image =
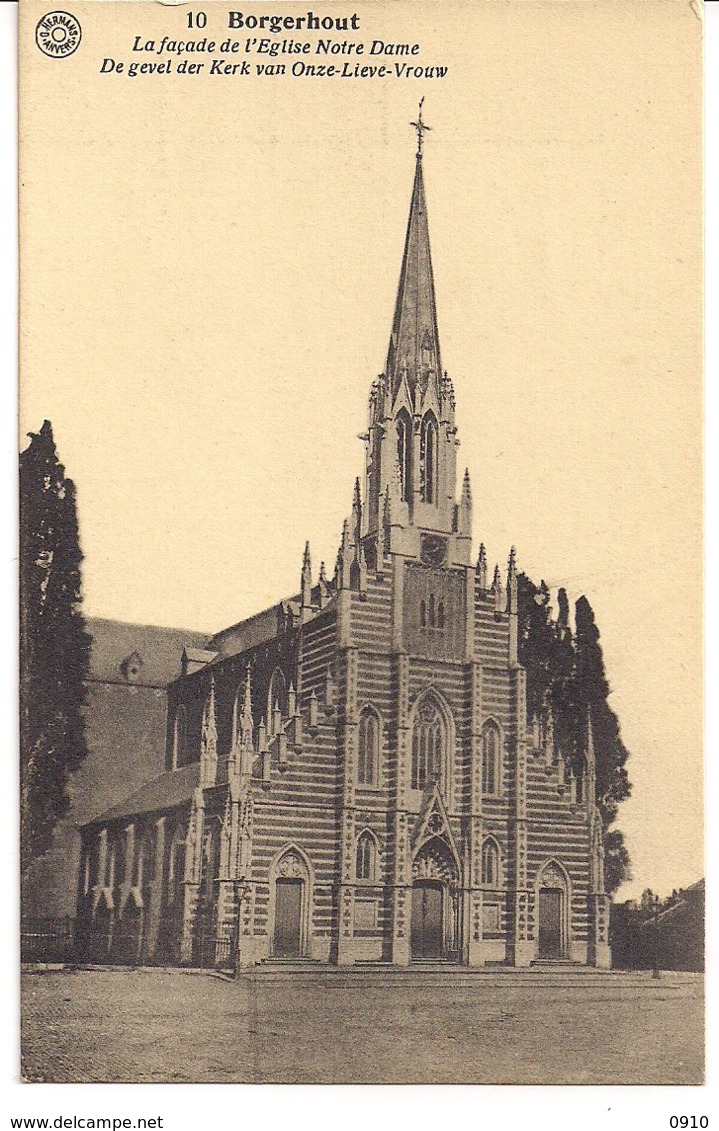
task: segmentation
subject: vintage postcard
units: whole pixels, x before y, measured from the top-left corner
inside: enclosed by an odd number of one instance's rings
[[[596,0],[183,3],[21,0],[19,16],[20,144],[20,718],[22,1077],[32,1083],[699,1084],[704,1081],[704,932],[702,619],[702,10],[682,0]]]

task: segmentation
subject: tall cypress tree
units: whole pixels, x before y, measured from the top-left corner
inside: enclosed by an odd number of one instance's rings
[[[592,607],[583,595],[575,604],[575,617],[576,684],[579,716],[585,719],[590,711],[596,758],[597,804],[606,827],[616,819],[619,804],[630,795],[631,789],[625,765],[629,754],[621,738],[618,718],[607,702],[611,690],[606,677],[599,632]]]
[[[599,632],[592,607],[583,595],[575,604],[576,687],[579,718],[591,716],[596,762],[596,802],[604,824],[605,882],[608,892],[613,893],[630,874],[630,859],[621,830],[611,827],[616,819],[619,806],[631,793],[631,785],[626,769],[626,763],[629,753],[622,740],[618,718],[607,701],[611,690],[606,676]]]
[[[629,875],[629,857],[621,831],[610,827],[615,821],[620,803],[630,794],[631,788],[625,766],[628,752],[622,741],[617,717],[608,704],[610,689],[605,672],[599,633],[590,603],[582,596],[575,605],[575,635],[569,626],[569,604],[565,589],[559,589],[557,619],[552,619],[549,590],[543,581],[538,588],[526,575],[520,574],[518,587],[520,628],[519,637],[519,658],[527,672],[528,718],[540,713],[549,702],[553,710],[555,746],[576,769],[581,764],[587,746],[587,720],[591,714],[596,764],[596,802],[604,825],[605,881],[607,891],[613,893]]]
[[[519,658],[527,673],[527,714],[530,719],[540,712],[553,683],[553,647],[555,631],[551,618],[550,593],[544,580],[537,587],[525,573],[518,573],[518,585],[519,641]]]
[[[81,609],[81,552],[79,544],[75,489],[58,458],[50,423],[46,420],[38,433],[30,433],[30,443],[20,457],[20,679],[21,869],[24,876],[31,862],[49,849],[56,824],[69,810],[68,779],[87,755],[83,711],[89,667],[90,643]]]

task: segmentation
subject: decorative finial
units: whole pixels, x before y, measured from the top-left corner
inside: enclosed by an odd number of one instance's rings
[[[410,123],[417,130],[418,141],[417,158],[421,159],[423,146],[423,136],[426,131],[430,131],[432,129],[423,122],[422,113],[422,108],[424,100],[424,95],[419,103],[418,117],[417,120]]]

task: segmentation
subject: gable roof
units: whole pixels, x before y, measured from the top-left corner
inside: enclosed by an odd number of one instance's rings
[[[173,771],[166,772],[143,786],[123,801],[84,823],[82,827],[99,823],[103,824],[138,814],[166,811],[191,800],[193,792],[199,783],[200,767],[198,762]]]
[[[102,618],[86,617],[86,629],[92,638],[89,680],[110,683],[131,683],[135,686],[166,687],[180,676],[181,669],[181,656],[184,648],[202,648],[208,640],[208,634],[180,629],[136,624]],[[122,664],[134,655],[140,659],[139,669],[135,677],[129,681]]]

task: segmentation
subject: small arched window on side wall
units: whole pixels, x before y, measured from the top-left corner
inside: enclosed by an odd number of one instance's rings
[[[482,885],[492,888],[499,887],[499,850],[497,844],[493,838],[487,838],[483,843],[482,848],[481,869]]]
[[[360,714],[358,733],[358,747],[357,778],[358,784],[373,787],[378,784],[379,778],[380,722],[376,713],[371,707],[365,707]]]
[[[437,422],[434,414],[430,411],[424,417],[421,424],[420,443],[420,492],[422,501],[433,504],[437,502],[437,437],[438,433]]]
[[[179,704],[176,709],[173,733],[173,768],[177,769],[185,764],[187,755],[187,713],[184,704]]]
[[[500,791],[500,737],[499,730],[495,723],[487,722],[483,728],[482,735],[482,793],[489,796],[498,795]]]
[[[372,881],[376,879],[376,844],[374,838],[370,832],[366,830],[358,836],[356,852],[356,879]]]
[[[396,427],[397,451],[397,462],[400,484],[400,496],[403,501],[408,501],[409,497],[411,469],[411,445],[412,437],[411,422],[408,413],[403,408],[397,416]]]

